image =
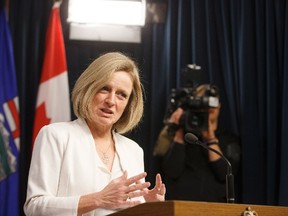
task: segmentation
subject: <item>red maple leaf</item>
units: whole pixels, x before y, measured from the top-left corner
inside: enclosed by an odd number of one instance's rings
[[[44,102],[38,106],[36,110],[34,124],[34,129],[33,133],[32,148],[34,143],[34,142],[37,135],[41,128],[46,125],[50,124],[51,120],[51,118],[48,118],[46,113],[45,102]]]

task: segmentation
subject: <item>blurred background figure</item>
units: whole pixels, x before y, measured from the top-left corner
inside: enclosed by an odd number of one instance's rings
[[[220,156],[198,145],[189,144],[185,142],[184,136],[187,132],[192,133],[198,137],[203,143],[221,153],[229,160],[232,165],[233,176],[237,175],[240,162],[240,147],[238,137],[229,131],[218,128],[218,118],[220,113],[221,105],[219,99],[219,91],[216,85],[202,84],[191,88],[172,89],[167,111],[164,121],[164,126],[160,133],[154,148],[154,155],[157,159],[158,167],[164,179],[167,189],[166,198],[172,200],[186,200],[199,201],[226,202],[226,184],[227,164]]]

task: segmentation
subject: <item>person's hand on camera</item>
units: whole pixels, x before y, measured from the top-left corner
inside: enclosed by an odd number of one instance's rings
[[[177,108],[172,114],[169,119],[168,122],[171,123],[178,125],[180,124],[180,119],[184,112],[185,111],[181,108]],[[184,144],[184,131],[182,127],[179,127],[176,131],[174,137],[173,141],[180,144]]]

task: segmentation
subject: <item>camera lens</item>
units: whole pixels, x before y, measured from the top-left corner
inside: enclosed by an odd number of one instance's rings
[[[189,127],[198,128],[204,124],[204,120],[202,115],[200,114],[202,113],[198,113],[194,112],[195,113],[190,113],[190,116],[188,116],[188,122],[189,120],[188,124],[191,126]]]

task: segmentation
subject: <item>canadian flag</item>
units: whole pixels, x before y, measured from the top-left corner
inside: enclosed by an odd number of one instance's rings
[[[38,91],[36,108],[34,124],[33,139],[33,145],[37,135],[39,131],[43,126],[54,122],[67,121],[71,120],[70,109],[70,104],[69,89],[67,68],[65,48],[60,17],[59,10],[61,2],[57,0],[54,4],[51,12],[47,30],[44,59],[39,88]]]

